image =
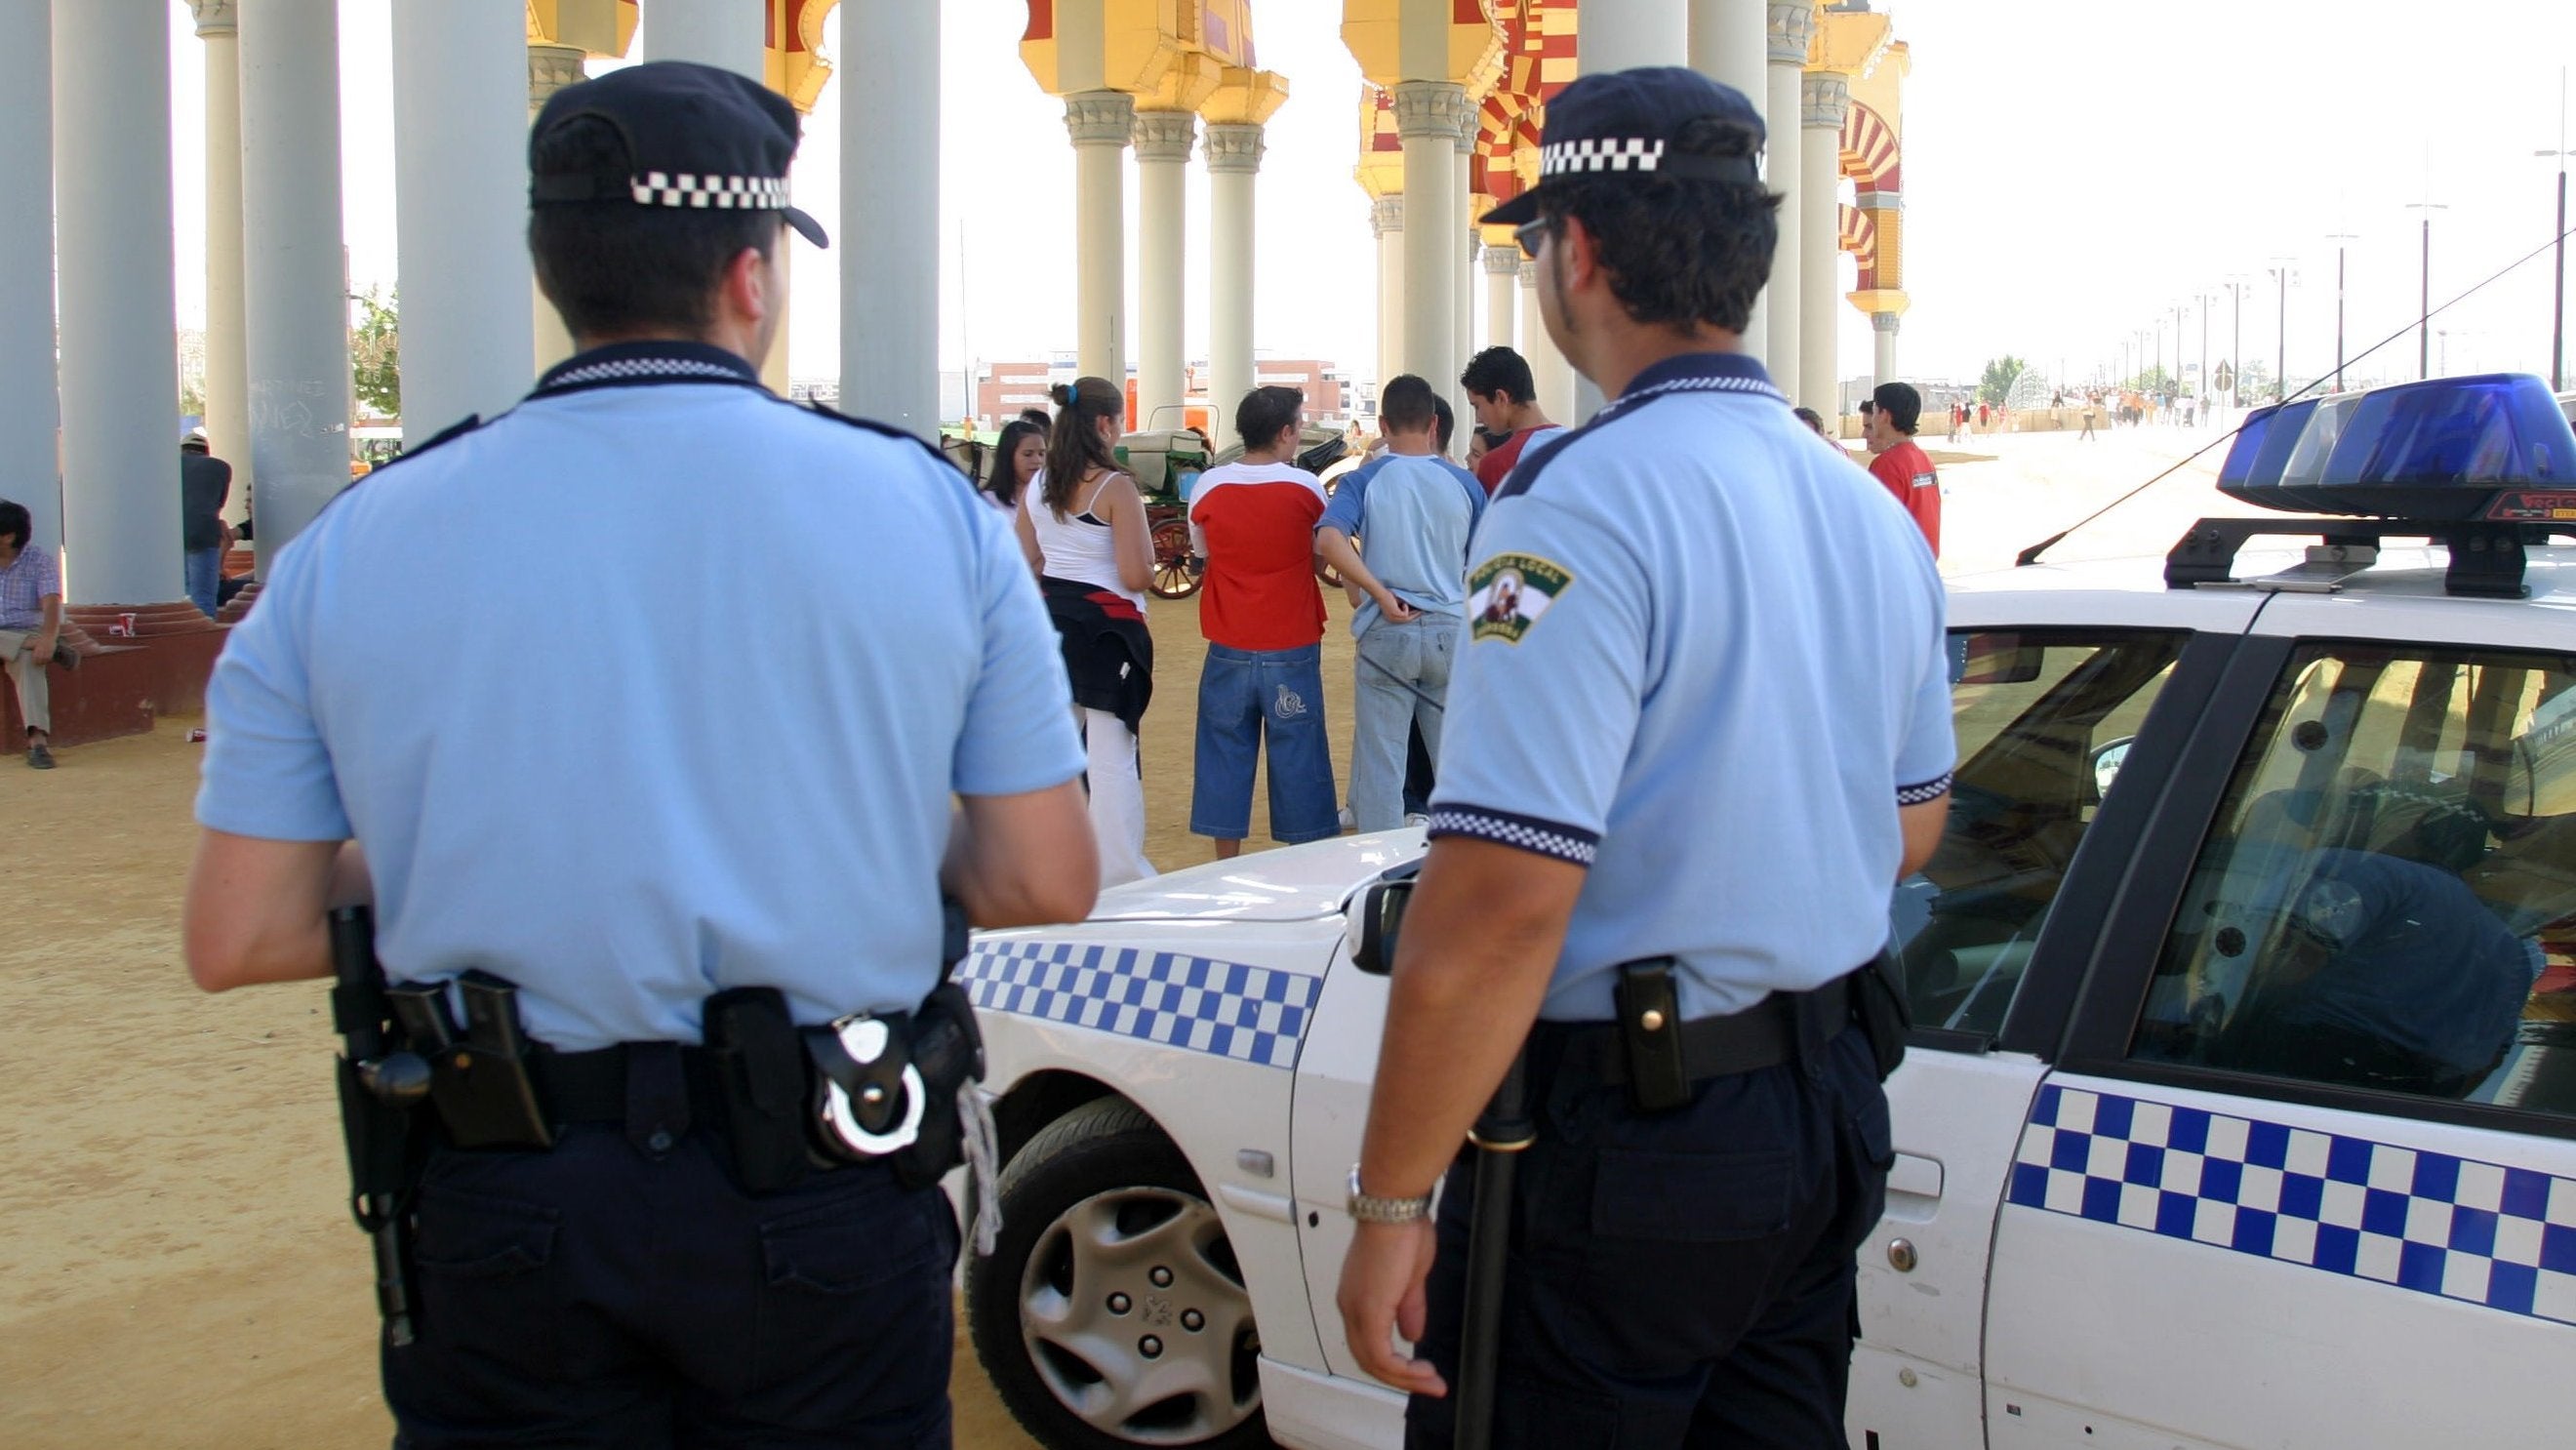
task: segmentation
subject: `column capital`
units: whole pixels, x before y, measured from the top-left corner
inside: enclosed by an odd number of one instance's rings
[[[1520,284],[1525,288],[1535,290],[1538,282],[1538,268],[1534,259],[1525,258],[1519,262],[1519,274]]]
[[[237,34],[237,0],[189,0],[195,23],[196,34],[201,38]]]
[[[1404,197],[1400,194],[1377,198],[1372,204],[1372,224],[1377,236],[1382,239],[1389,234],[1400,233],[1403,229]]]
[[[540,108],[557,92],[585,79],[584,63],[587,53],[580,48],[547,44],[535,44],[528,47],[529,104],[532,110]]]
[[[1788,64],[1804,66],[1814,34],[1815,0],[1772,0],[1768,5],[1767,33],[1769,62],[1774,65]]]
[[[1863,189],[1855,192],[1854,203],[1856,209],[1868,212],[1899,212],[1903,210],[1901,192],[1886,190]]]
[[[1483,253],[1483,269],[1488,275],[1518,277],[1526,261],[1517,244],[1486,244]]]
[[[1196,142],[1196,115],[1187,111],[1149,110],[1135,112],[1132,139],[1139,162],[1186,163]]]
[[[1875,332],[1892,335],[1896,334],[1900,331],[1901,315],[1894,312],[1880,312],[1871,314],[1871,325]]]
[[[1136,115],[1133,96],[1124,91],[1086,91],[1065,97],[1065,120],[1072,142],[1076,147],[1095,145],[1125,147],[1133,137]]]
[[[1402,81],[1393,88],[1393,107],[1400,137],[1409,140],[1417,137],[1450,139],[1463,147],[1471,143],[1475,133],[1475,110],[1463,85],[1442,81]]]
[[[1850,104],[1849,80],[1845,75],[1833,72],[1808,71],[1802,77],[1802,126],[1808,129],[1831,129],[1839,132],[1845,124]]]
[[[1203,153],[1211,173],[1258,173],[1266,148],[1264,127],[1260,124],[1212,123],[1207,130]]]

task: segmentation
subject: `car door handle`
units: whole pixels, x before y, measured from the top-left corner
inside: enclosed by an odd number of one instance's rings
[[[1896,1154],[1887,1179],[1887,1190],[1892,1206],[1899,1201],[1914,1203],[1926,1208],[1938,1202],[1944,1189],[1944,1166],[1937,1160],[1900,1152]]]

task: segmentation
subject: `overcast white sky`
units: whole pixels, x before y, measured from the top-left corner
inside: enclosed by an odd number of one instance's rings
[[[1909,312],[1900,349],[1903,369],[1916,378],[1964,378],[2004,351],[2081,378],[2182,301],[2212,290],[2211,361],[2229,350],[2228,277],[2250,278],[2242,327],[2247,355],[2274,355],[2272,260],[2297,259],[2289,304],[2289,372],[2300,381],[2333,365],[2335,245],[2327,234],[2352,231],[2347,331],[2354,354],[2416,315],[2421,199],[2448,205],[2434,214],[2433,283],[2436,304],[2550,238],[2555,173],[2531,152],[2559,145],[2561,69],[2576,60],[2576,5],[2566,0],[2499,0],[2436,6],[2408,0],[2164,0],[2144,6],[2076,0],[1917,0],[1882,4],[1914,51],[1905,115]],[[1071,154],[1057,101],[1041,94],[1016,55],[1025,0],[943,0],[941,365],[1039,356],[1074,346]],[[1261,185],[1256,339],[1264,354],[1373,364],[1375,255],[1365,197],[1354,181],[1359,74],[1340,41],[1334,0],[1256,0],[1260,62],[1290,77],[1293,98],[1271,123]],[[341,0],[346,236],[355,285],[396,282],[388,0]],[[2436,370],[2546,369],[2550,276],[2545,256],[2437,322]],[[183,326],[203,324],[202,64],[185,4],[172,4],[179,305]],[[838,190],[838,84],[811,116],[795,182],[799,202],[830,225],[837,247],[865,248],[870,218],[843,210]],[[800,379],[837,373],[837,263],[812,257],[795,269],[793,370]],[[1190,169],[1189,348],[1205,350],[1205,172]],[[1845,309],[1842,372],[1867,371],[1866,322]],[[2387,376],[2413,375],[2412,337],[2379,355]],[[2200,356],[2198,310],[2183,324],[2186,357]]]

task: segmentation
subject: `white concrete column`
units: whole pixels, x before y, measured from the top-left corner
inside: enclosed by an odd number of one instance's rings
[[[206,281],[208,314],[205,341],[206,429],[212,454],[230,461],[234,480],[224,514],[235,523],[246,517],[253,486],[246,379],[240,124],[236,0],[191,0],[201,49],[205,104],[203,144],[206,185]]]
[[[938,313],[940,183],[937,144],[942,36],[937,7],[900,0],[861,0],[844,12],[841,91],[841,225],[834,239],[841,279],[840,409],[936,440],[939,423]],[[918,144],[884,145],[888,137],[913,138]]]
[[[1486,284],[1486,346],[1514,346],[1519,280],[1523,264],[1522,255],[1516,245],[1488,243],[1483,250],[1483,268]]]
[[[1584,75],[1648,66],[1673,66],[1689,64],[1689,8],[1687,0],[1611,0],[1582,9],[1578,34],[1578,71]]]
[[[1186,167],[1196,139],[1196,117],[1190,112],[1144,111],[1136,114],[1134,136],[1139,183],[1138,428],[1147,429],[1183,427],[1187,384],[1184,333],[1186,262]]]
[[[1757,109],[1767,104],[1768,84],[1767,0],[1689,0],[1688,29],[1689,65],[1702,74],[1743,94]],[[1756,303],[1744,337],[1744,349],[1758,357],[1765,351],[1771,302],[1767,291]],[[1775,136],[1771,146],[1772,165],[1782,153]]]
[[[1800,211],[1799,377],[1795,395],[1808,406],[1830,412],[1839,401],[1838,322],[1842,304],[1839,295],[1839,211],[1840,137],[1849,105],[1848,79],[1838,73],[1810,72],[1803,82],[1802,177],[1798,199]]]
[[[527,392],[534,341],[530,311],[519,303],[518,281],[526,270],[524,233],[527,213],[526,126],[515,103],[526,77],[526,6],[518,0],[394,0],[391,16],[397,233],[403,310],[402,407],[406,438],[417,443],[470,415],[495,416]]]
[[[1782,198],[1776,211],[1777,237],[1769,283],[1765,291],[1767,326],[1761,338],[1747,338],[1748,349],[1757,351],[1775,383],[1800,403],[1802,322],[1799,317],[1803,306],[1800,191],[1803,183],[1803,69],[1814,31],[1813,0],[1769,4],[1768,95],[1765,111],[1768,161],[1765,184]]]
[[[1211,189],[1209,333],[1209,400],[1214,421],[1228,418],[1234,405],[1253,387],[1255,375],[1254,323],[1256,182],[1265,147],[1263,127],[1256,124],[1210,125],[1204,149]]]
[[[61,533],[66,545],[66,599],[75,604],[150,604],[185,598],[178,503],[175,304],[169,66],[169,8],[165,0],[54,0],[51,17],[52,96],[51,109],[55,208],[63,471]],[[43,213],[40,190],[17,195],[16,206]],[[140,77],[140,85],[113,84],[118,76]],[[44,519],[42,499],[30,511]]]
[[[0,457],[15,460],[12,475],[0,483],[0,496],[28,507],[33,525],[32,547],[59,550],[63,540],[61,475],[57,462],[57,393],[53,211],[43,200],[53,195],[49,0],[0,0],[0,94],[19,98],[12,144],[0,149],[0,194],[25,199],[23,204],[0,208]]]
[[[1547,417],[1562,424],[1573,419],[1577,403],[1577,376],[1546,330],[1537,290],[1538,263],[1524,260],[1519,269],[1521,287],[1518,349],[1531,366],[1536,400]]]
[[[1464,261],[1460,241],[1465,229],[1464,192],[1455,184],[1458,138],[1472,123],[1472,111],[1462,85],[1444,81],[1403,81],[1394,86],[1394,109],[1405,156],[1407,228],[1404,235],[1403,370],[1423,377],[1439,392],[1453,391],[1459,367],[1453,355],[1457,345],[1458,276]]]
[[[1378,380],[1381,390],[1386,382],[1406,371],[1403,359],[1403,311],[1405,291],[1404,195],[1396,194],[1377,199],[1372,205],[1372,223],[1378,242]]]
[[[639,6],[637,46],[641,61],[686,60],[720,67],[765,84],[766,61],[764,50],[769,6],[765,0],[656,0]]]
[[[1125,378],[1124,303],[1124,157],[1136,122],[1133,97],[1120,91],[1091,91],[1065,97],[1066,122],[1075,152],[1078,369],[1084,375],[1101,377],[1123,391]]]
[[[1874,385],[1898,381],[1897,341],[1901,319],[1899,314],[1891,313],[1872,314],[1871,320],[1874,333]]]
[[[530,121],[555,93],[586,78],[585,53],[577,47],[534,45],[527,47],[527,69]],[[538,376],[573,354],[573,341],[560,315],[530,277],[533,299],[533,370]],[[525,260],[526,248],[523,237],[514,252]],[[525,166],[523,131],[521,167]]]
[[[262,0],[244,8],[240,29],[247,332],[257,549],[264,564],[350,482],[348,293],[343,242],[336,5],[333,0]]]
[[[1457,417],[1467,419],[1465,392],[1457,377],[1474,351],[1475,299],[1475,271],[1482,242],[1472,212],[1473,144],[1476,132],[1476,114],[1471,108],[1467,125],[1458,138],[1454,184],[1464,225],[1463,250],[1459,252],[1453,308],[1454,338],[1450,373],[1446,378],[1434,380],[1435,386],[1450,397]]]

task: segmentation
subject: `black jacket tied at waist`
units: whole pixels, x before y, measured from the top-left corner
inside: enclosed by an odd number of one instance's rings
[[[1114,714],[1132,731],[1136,731],[1152,695],[1152,641],[1139,606],[1125,596],[1089,583],[1050,576],[1040,578],[1041,591],[1058,633],[1075,705]]]

